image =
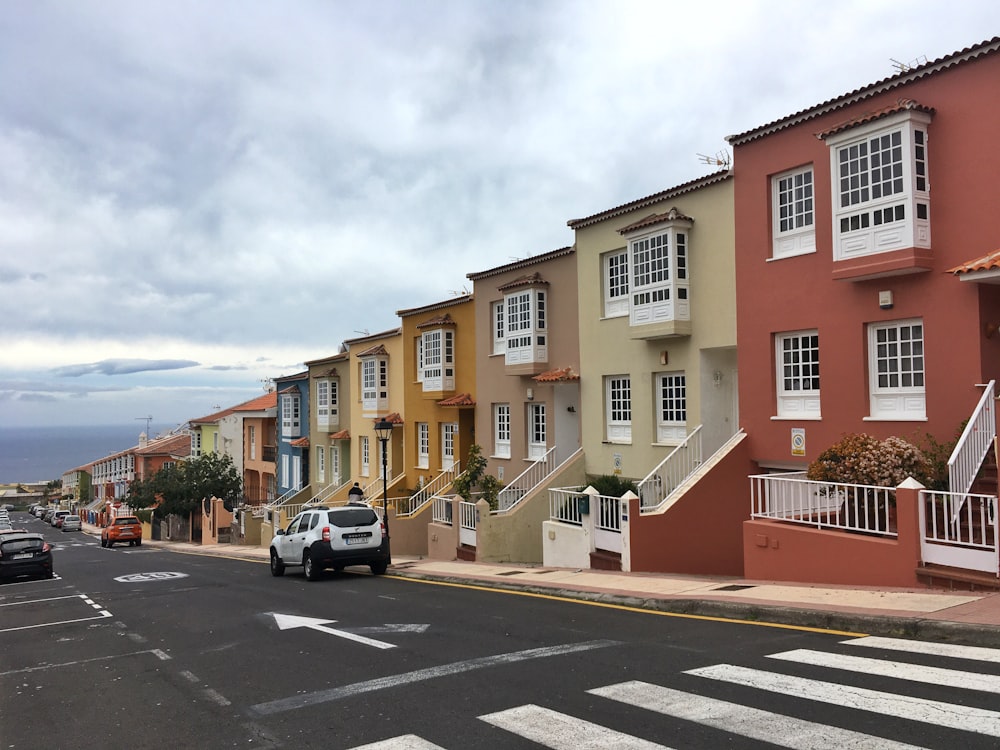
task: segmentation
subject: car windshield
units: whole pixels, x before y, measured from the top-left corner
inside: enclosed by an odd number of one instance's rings
[[[64,520],[64,522],[67,521],[79,521],[81,517],[74,515],[67,515]]]
[[[138,523],[137,519],[129,517],[119,518],[115,519],[115,525],[132,525]]]
[[[378,522],[378,516],[371,508],[351,508],[335,511],[330,511],[328,515],[330,523],[338,527],[368,526]]]

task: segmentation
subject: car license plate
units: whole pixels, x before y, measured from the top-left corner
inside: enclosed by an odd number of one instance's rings
[[[367,540],[361,536],[356,538],[345,538],[345,543],[348,545],[355,545],[363,543]]]
[[[26,553],[19,553],[13,555],[13,559],[29,559],[33,557],[33,553],[28,552]]]

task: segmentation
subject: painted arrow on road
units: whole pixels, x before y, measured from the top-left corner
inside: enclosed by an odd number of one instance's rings
[[[271,613],[280,630],[305,627],[381,649],[393,649],[396,645],[359,635],[360,632],[382,633],[405,632],[425,632],[429,625],[411,624],[387,625],[347,630],[330,628],[326,626],[337,621],[318,618]]]

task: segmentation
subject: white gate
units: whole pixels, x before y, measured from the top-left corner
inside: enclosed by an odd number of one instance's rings
[[[921,554],[923,562],[986,572],[1000,577],[1000,557],[998,553],[998,538],[1000,534],[1000,519],[997,512],[997,498],[991,496],[931,491],[921,491],[919,507],[921,536]]]

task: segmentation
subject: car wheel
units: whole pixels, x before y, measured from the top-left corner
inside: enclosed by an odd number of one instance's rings
[[[114,543],[112,540],[108,539],[106,544],[106,548],[110,549],[113,547]]]
[[[321,577],[322,569],[320,566],[315,565],[310,551],[306,550],[303,556],[303,568],[305,576],[309,581],[316,581]]]
[[[270,557],[270,569],[272,576],[278,577],[283,576],[285,570],[285,566],[282,560],[278,556],[275,550],[271,550]]]
[[[107,547],[106,546],[106,540],[102,537],[100,541],[100,546],[103,548]]]
[[[384,561],[379,561],[375,562],[371,562],[369,565],[371,571],[373,575],[381,575],[385,573],[387,569],[387,563]]]
[[[142,540],[141,539],[137,539],[136,541],[135,539],[135,546],[141,546],[142,542]]]

